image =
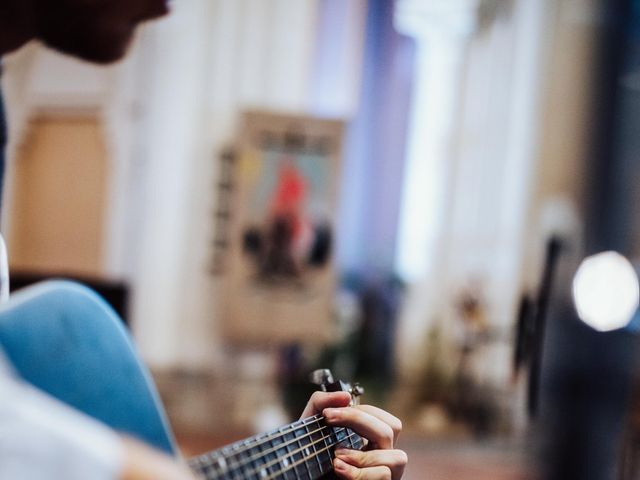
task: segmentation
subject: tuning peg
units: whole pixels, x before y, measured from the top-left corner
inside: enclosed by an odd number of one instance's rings
[[[352,405],[357,405],[361,402],[360,401],[359,397],[363,395],[365,392],[364,388],[359,384],[357,383],[351,387],[350,392],[352,396]]]
[[[357,397],[358,397],[364,394],[365,392],[364,388],[358,383],[354,384],[351,390],[351,394]]]
[[[327,369],[317,369],[311,373],[310,378],[311,383],[313,383],[321,387],[323,391],[327,391],[327,387],[331,384],[335,383],[331,370]]]

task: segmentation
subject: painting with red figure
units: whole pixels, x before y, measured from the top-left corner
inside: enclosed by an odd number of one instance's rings
[[[228,295],[226,299],[232,332],[244,340],[253,336],[256,331],[269,335],[267,328],[276,341],[296,341],[308,334],[310,325],[323,337],[328,336],[334,281],[333,259],[335,238],[336,184],[339,172],[343,125],[341,121],[259,112],[245,114],[237,154],[236,177],[231,226],[229,259],[227,273]]]

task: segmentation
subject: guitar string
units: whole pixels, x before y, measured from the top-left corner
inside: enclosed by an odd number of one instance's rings
[[[254,469],[249,471],[246,475],[251,475],[255,473],[259,472],[277,463],[279,463],[284,459],[291,457],[297,453],[304,450],[308,450],[310,446],[312,446],[333,436],[337,433],[333,433],[326,436],[324,436],[308,444],[290,452],[280,458],[277,458],[269,462],[254,468]],[[330,448],[342,442],[350,436],[348,436],[343,439],[331,445],[329,445],[325,448]],[[325,450],[318,451],[317,452],[314,447],[314,454],[311,454],[311,457],[315,456]]]
[[[333,447],[337,444],[356,436],[356,432],[352,432],[344,438],[335,444],[329,445],[308,455],[293,463],[289,464],[287,468],[274,472],[268,477],[260,477],[265,480],[269,480],[274,478],[317,456],[321,453]],[[300,451],[309,448],[308,447],[302,447],[285,455],[281,459],[277,459],[247,472],[239,472],[244,478],[248,478],[249,476],[257,474],[267,468],[276,463],[279,463],[283,459],[292,456]],[[312,445],[331,437],[331,435],[320,438],[309,445]],[[233,469],[228,470],[220,473],[225,474],[230,473],[234,475]],[[345,432],[348,429],[344,428]]]
[[[303,458],[292,464],[288,467],[279,471],[275,472],[269,476],[264,478],[263,480],[272,480],[295,467],[300,464],[305,462],[323,452],[334,446],[331,445],[324,448],[305,458]],[[357,435],[353,432],[345,438],[345,440],[350,438],[355,435]]]
[[[276,445],[269,449],[265,451],[256,453],[250,457],[242,459],[242,461],[235,463],[232,468],[236,468],[241,467],[259,458],[267,455],[291,444],[304,438],[312,435],[330,427],[328,426],[324,426],[317,429],[283,443]],[[211,462],[209,465],[220,462],[218,462],[211,458]]]
[[[319,414],[294,423],[286,427],[285,429],[268,434],[257,442],[252,444],[247,443],[243,445],[243,448],[239,448],[236,450],[232,450],[228,452],[229,457],[241,454],[253,448],[259,447],[273,440],[282,438],[298,429],[306,427],[310,424],[316,423],[318,426],[320,421],[325,418],[320,415]],[[207,462],[211,465],[216,462],[213,457],[217,453],[222,453],[222,451],[217,451],[195,457],[187,463]],[[303,438],[313,433],[330,427],[324,425],[317,430],[296,438]]]
[[[260,452],[250,457],[238,462],[230,462],[228,467],[224,467],[226,471],[232,471],[235,469],[240,469],[255,460],[268,454],[276,451],[293,443],[297,442],[301,439],[312,435],[313,434],[329,428],[327,425],[284,443],[278,445],[264,452]],[[266,466],[269,466],[283,458],[287,458],[317,443],[337,435],[336,431],[330,434],[297,449],[291,452],[287,452],[287,454],[280,458],[270,462]],[[213,465],[221,462],[210,459],[211,461],[202,465],[194,465],[195,468],[204,469],[213,467]],[[338,441],[336,436],[336,442],[332,445],[336,445],[342,442],[351,436],[350,434],[346,437]],[[265,466],[261,464],[260,469],[265,468]],[[343,428],[345,432],[349,429]],[[227,459],[224,459],[226,464]]]
[[[319,424],[320,420],[325,418],[319,414],[297,421],[287,426],[282,430],[278,430],[274,432],[266,434],[265,437],[260,438],[257,442],[252,444],[246,443],[252,440],[251,438],[243,442],[239,442],[238,443],[226,448],[230,450],[236,445],[242,443],[243,447],[229,452],[229,455],[241,454],[242,453],[253,448],[261,446],[270,441],[276,439],[283,437],[287,434],[292,432],[297,429],[305,427],[311,423],[315,423]],[[197,460],[204,457],[208,457],[215,453],[225,450],[225,447],[219,451],[212,452],[196,457],[192,460]]]

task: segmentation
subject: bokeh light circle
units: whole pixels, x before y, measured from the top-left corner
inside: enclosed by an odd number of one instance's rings
[[[573,280],[573,299],[580,319],[593,328],[599,331],[609,331],[625,327],[630,322],[638,307],[640,292],[638,277],[632,265],[624,256],[612,251],[607,251],[586,258],[581,264],[577,271]]]

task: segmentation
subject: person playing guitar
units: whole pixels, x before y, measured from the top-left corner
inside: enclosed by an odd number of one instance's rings
[[[63,283],[54,283],[10,301],[0,311],[0,477],[37,480],[46,478],[148,480],[187,480],[199,475],[209,479],[282,478],[287,479],[318,478],[306,461],[311,457],[317,461],[318,475],[327,473],[327,464],[322,462],[322,452],[331,446],[331,455],[326,457],[333,474],[340,478],[362,480],[401,479],[407,460],[406,454],[394,447],[402,427],[400,420],[384,410],[368,405],[351,405],[352,397],[348,391],[317,392],[311,396],[300,421],[282,429],[198,458],[186,465],[173,456],[169,436],[160,435],[157,443],[149,444],[118,432],[120,423],[114,422],[111,430],[73,407],[78,405],[70,400],[71,408],[40,388],[46,381],[41,373],[57,366],[34,364],[35,355],[25,355],[14,334],[36,326],[43,328],[47,316],[51,316],[51,325],[64,320],[66,328],[73,328],[68,312],[63,314],[48,307],[53,304],[65,310],[67,300],[82,312],[97,312],[96,317],[109,318],[112,314],[99,300],[77,286]],[[0,0],[0,55],[13,51],[33,39],[38,39],[54,49],[92,62],[107,63],[118,60],[125,54],[136,27],[141,22],[163,16],[169,12],[168,0]],[[138,369],[136,379],[129,379],[152,404],[155,394],[143,369]],[[133,350],[126,336],[113,327],[125,359],[133,360]],[[0,186],[4,163],[5,125],[0,102]],[[162,412],[153,414],[157,424],[162,427],[163,419]],[[103,420],[113,414],[105,410],[94,417]],[[116,323],[96,322],[102,328]],[[120,414],[133,416],[122,408]],[[93,414],[90,407],[85,413]]]

